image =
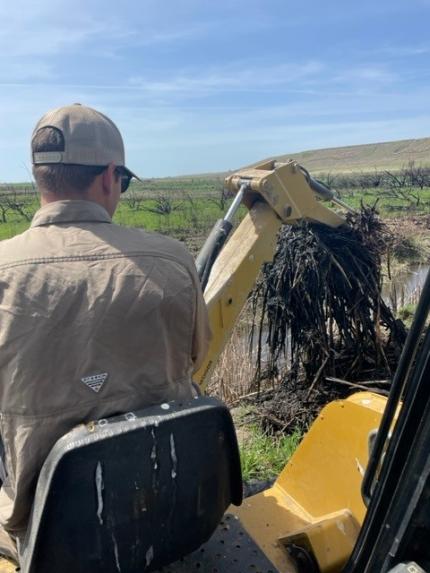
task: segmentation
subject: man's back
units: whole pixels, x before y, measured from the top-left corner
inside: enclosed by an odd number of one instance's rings
[[[8,484],[0,493],[0,520],[9,531],[18,532],[25,527],[39,470],[54,442],[74,425],[168,400],[191,397],[191,375],[204,357],[209,337],[206,314],[192,258],[178,242],[157,235],[113,225],[107,212],[99,205],[90,201],[57,201],[46,206],[37,213],[29,231],[0,245],[0,386],[1,434],[6,452]]]

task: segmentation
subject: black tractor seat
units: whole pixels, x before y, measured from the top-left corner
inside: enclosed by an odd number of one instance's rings
[[[154,571],[194,551],[210,538],[231,503],[239,505],[242,499],[242,485],[239,454],[235,432],[229,411],[221,402],[213,398],[201,397],[183,403],[173,402],[80,426],[72,430],[55,444],[40,473],[28,534],[20,550],[21,573],[138,573]]]

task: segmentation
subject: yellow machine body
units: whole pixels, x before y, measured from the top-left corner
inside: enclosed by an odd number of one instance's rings
[[[0,573],[12,573],[16,571],[16,566],[11,562],[4,558],[0,558]]]
[[[361,485],[368,458],[368,436],[379,424],[387,399],[375,394],[364,392],[356,394],[345,400],[334,401],[326,406],[314,422],[294,454],[271,488],[245,500],[240,508],[231,508],[266,555],[280,571],[295,572],[294,565],[285,546],[292,543],[309,548],[315,557],[322,573],[340,571],[348,558],[354,545],[366,511],[361,495]]]

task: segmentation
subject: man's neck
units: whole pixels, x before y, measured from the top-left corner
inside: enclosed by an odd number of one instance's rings
[[[46,205],[57,201],[72,200],[92,200],[87,193],[78,192],[74,193],[63,193],[59,194],[50,192],[41,191],[40,196],[40,203],[42,207]]]

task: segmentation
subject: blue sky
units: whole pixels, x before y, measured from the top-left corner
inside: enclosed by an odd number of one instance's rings
[[[170,176],[233,169],[269,156],[318,148],[430,136],[430,0],[332,0],[263,0],[73,0],[1,1],[0,12],[0,182],[29,180],[29,140],[35,122],[50,108],[74,102],[84,103],[105,112],[118,124],[124,136],[128,166],[144,177]]]

